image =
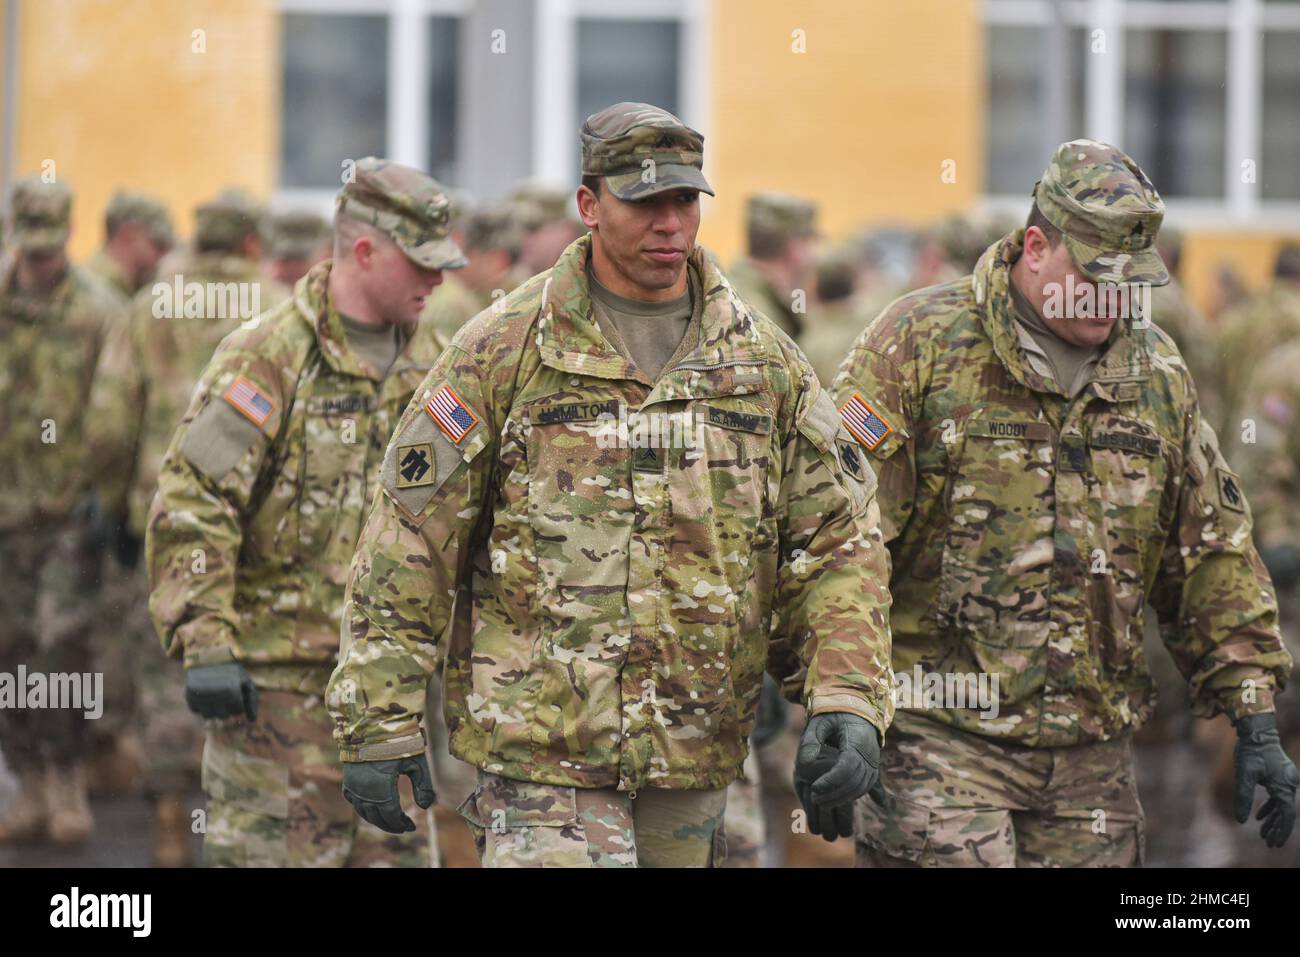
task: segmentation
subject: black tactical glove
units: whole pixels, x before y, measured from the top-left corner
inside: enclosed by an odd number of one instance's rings
[[[242,714],[251,721],[257,718],[258,694],[250,676],[243,666],[235,662],[192,666],[185,671],[185,701],[190,710],[207,719],[229,718]]]
[[[768,675],[764,673],[756,721],[751,737],[751,746],[755,749],[761,749],[781,734],[788,724],[789,706],[782,697],[779,685]]]
[[[397,834],[414,831],[417,827],[401,808],[398,786],[400,775],[405,774],[411,779],[416,803],[425,810],[433,804],[435,795],[432,785],[432,777],[425,755],[390,760],[343,763],[343,793],[361,818],[384,831]]]
[[[1274,713],[1247,715],[1236,722],[1238,741],[1234,753],[1236,778],[1234,811],[1237,822],[1243,824],[1248,821],[1257,784],[1263,786],[1269,796],[1255,818],[1264,821],[1260,833],[1269,847],[1281,847],[1289,837],[1296,819],[1296,796],[1300,781],[1300,774],[1281,746]]]
[[[808,817],[809,829],[828,841],[852,836],[853,803],[867,792],[878,805],[884,806],[885,792],[879,776],[880,746],[876,729],[866,720],[852,713],[831,712],[816,715],[809,719],[799,745],[794,776],[796,792]]]
[[[1260,555],[1277,591],[1287,591],[1300,580],[1300,550],[1290,543],[1279,546],[1260,549]]]

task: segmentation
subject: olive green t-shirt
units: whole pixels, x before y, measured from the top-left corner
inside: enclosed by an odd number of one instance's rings
[[[1106,349],[1106,345],[1076,345],[1061,338],[1048,327],[1021,291],[1011,282],[1009,286],[1016,321],[1025,330],[1052,372],[1052,378],[1067,396],[1072,399],[1079,394],[1092,378],[1093,370]]]
[[[385,378],[405,344],[407,338],[398,324],[386,324],[375,326],[360,323],[340,313],[340,316],[349,348],[355,352],[357,356],[373,365],[380,373],[381,380]]]
[[[697,278],[691,269],[687,292],[673,300],[650,302],[630,299],[610,291],[597,280],[588,265],[587,272],[596,321],[604,334],[623,356],[627,357],[654,382],[673,359],[693,348],[698,337],[698,314],[703,306]]]

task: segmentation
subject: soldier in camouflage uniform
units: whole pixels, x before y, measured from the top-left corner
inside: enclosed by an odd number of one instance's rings
[[[319,215],[305,211],[291,211],[272,215],[269,220],[264,268],[268,277],[286,288],[291,288],[315,265],[331,255],[332,233],[329,223]]]
[[[151,612],[167,653],[184,660],[186,703],[209,721],[203,759],[203,787],[209,798],[204,854],[209,865],[292,866],[428,865],[433,829],[425,812],[415,832],[395,837],[357,821],[339,791],[340,771],[322,695],[337,658],[345,574],[376,482],[380,458],[393,425],[437,355],[431,335],[416,323],[423,302],[445,269],[464,263],[447,233],[447,199],[436,181],[411,168],[366,157],[337,197],[333,259],[317,265],[297,283],[292,298],[227,335],[205,370],[164,459],[146,529]],[[417,803],[427,809],[432,795],[420,788]]]
[[[153,856],[157,866],[184,866],[189,860],[190,819],[182,799],[197,786],[203,726],[184,704],[182,664],[161,654],[148,613],[149,579],[139,555],[163,457],[190,402],[195,385],[220,342],[242,322],[288,298],[289,290],[263,276],[256,259],[263,222],[262,209],[241,194],[230,191],[196,208],[194,247],[173,260],[178,270],[139,292],[132,302],[122,333],[112,336],[100,360],[90,408],[98,425],[89,442],[97,467],[97,495],[113,531],[115,562],[109,566],[96,638],[110,686],[127,680],[138,698],[144,757],[144,790],[154,805]]]
[[[97,275],[128,301],[155,276],[159,263],[175,243],[171,219],[166,207],[152,196],[138,192],[118,190],[111,198],[105,214],[105,242],[86,262],[83,267]]]
[[[520,250],[518,263],[512,273],[512,281],[506,288],[511,290],[533,276],[552,267],[562,252],[583,230],[582,224],[574,219],[571,212],[571,193],[536,183],[526,183],[517,187],[504,202],[511,219],[519,231]]]
[[[431,323],[439,345],[445,348],[459,329],[474,316],[513,289],[516,284],[514,272],[520,260],[520,237],[510,206],[502,206],[477,211],[465,217],[457,234],[468,264],[454,276],[448,276],[428,300],[422,319]]]
[[[90,431],[85,405],[97,359],[112,326],[120,321],[120,297],[96,276],[68,262],[66,252],[72,196],[66,185],[31,176],[16,181],[9,198],[14,253],[0,276],[0,525],[0,657],[4,670],[17,680],[20,665],[30,674],[78,674],[91,672],[87,639],[92,605],[84,596],[97,580],[91,556],[84,551],[83,519],[72,512],[87,486],[86,442]],[[70,843],[86,839],[92,827],[83,767],[88,732],[84,711],[68,707],[22,708],[0,707],[0,746],[20,782],[20,797],[0,821],[0,841],[39,840]]]
[[[1132,769],[1131,735],[1153,712],[1153,690],[1141,647],[1143,606],[1148,599],[1159,616],[1163,640],[1188,682],[1196,715],[1227,714],[1238,729],[1237,818],[1245,820],[1257,781],[1269,791],[1262,834],[1272,847],[1284,841],[1295,819],[1296,769],[1277,744],[1273,693],[1286,682],[1292,663],[1279,639],[1274,589],[1251,541],[1251,512],[1198,407],[1194,385],[1174,345],[1156,326],[1097,309],[1091,318],[1062,318],[1046,305],[1056,283],[1162,284],[1168,275],[1153,247],[1164,205],[1138,165],[1112,146],[1083,139],[1061,145],[1037,187],[1028,225],[988,248],[972,276],[902,297],[865,330],[834,382],[843,420],[878,464],[882,522],[893,560],[894,670],[901,676],[899,709],[882,762],[886,805],[858,802],[858,861],[873,865],[1134,865],[1143,859],[1143,821]],[[987,696],[974,702],[982,677]]]
[[[1267,289],[1226,311],[1219,317],[1219,366],[1222,389],[1220,425],[1225,438],[1226,456],[1235,463],[1242,441],[1243,399],[1259,366],[1272,353],[1300,338],[1300,245],[1288,244],[1279,249],[1274,268],[1274,281]]]
[[[786,334],[800,342],[805,331],[806,299],[812,277],[813,245],[816,235],[816,205],[806,199],[779,193],[760,193],[749,197],[746,215],[747,255],[734,263],[728,275],[741,297],[755,309],[776,323]],[[802,303],[796,297],[801,292],[805,299]]]
[[[703,866],[720,862],[725,791],[744,761],[765,666],[811,711],[806,761],[800,763],[813,819],[845,819],[853,798],[874,784],[878,741],[891,716],[885,555],[875,526],[874,479],[836,419],[833,405],[792,340],[749,308],[694,242],[702,190],[702,137],[669,113],[647,104],[619,103],[588,118],[582,130],[584,178],[577,200],[590,234],[574,241],[554,265],[462,328],[423,383],[388,447],[375,502],[350,573],[344,647],[329,689],[346,782],[360,813],[398,829],[402,815],[387,799],[401,773],[421,776],[423,690],[445,643],[444,688],[452,753],[480,769],[480,785],[463,806],[486,865]],[[665,434],[661,413],[696,430],[690,440]]]

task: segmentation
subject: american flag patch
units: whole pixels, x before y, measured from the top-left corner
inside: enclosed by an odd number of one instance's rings
[[[856,392],[840,409],[840,416],[845,426],[864,447],[873,451],[887,436],[894,429]]]
[[[448,385],[444,384],[434,394],[424,408],[452,442],[458,442],[477,425],[478,419],[470,409]]]
[[[243,376],[238,376],[224,394],[223,398],[238,411],[259,427],[267,420],[274,410],[274,402],[253,383]]]

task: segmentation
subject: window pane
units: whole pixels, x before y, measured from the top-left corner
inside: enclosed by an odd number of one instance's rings
[[[383,156],[386,152],[387,84],[387,17],[378,16],[297,14],[287,12],[282,19],[283,84],[282,95],[281,182],[284,187],[339,187],[343,159],[357,159],[369,155]]]
[[[1300,200],[1300,113],[1300,33],[1265,33],[1263,49],[1262,153],[1258,175],[1260,194],[1263,199]]]
[[[448,184],[457,182],[457,115],[459,47],[460,20],[455,17],[429,17],[429,147],[428,170],[443,183]]]
[[[1082,66],[1088,50],[1087,32],[1079,27],[1067,30],[1066,98],[1065,116],[1050,115],[1043,72],[1048,68],[1044,28],[990,25],[987,31],[987,55],[988,133],[986,141],[986,192],[993,194],[1026,195],[1041,174],[1055,144],[1083,135],[1084,93]]]
[[[1170,31],[1130,30],[1126,36],[1125,141],[1119,145],[1137,161],[1162,195],[1205,198],[1224,196],[1225,89],[1227,40],[1223,31]]]
[[[648,102],[680,116],[678,77],[680,49],[680,27],[676,21],[579,19],[577,34],[578,65],[577,76],[577,97],[578,115],[572,124],[575,132],[586,117],[616,102],[629,101]],[[573,168],[578,169],[578,144],[574,135]]]

